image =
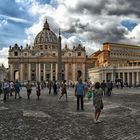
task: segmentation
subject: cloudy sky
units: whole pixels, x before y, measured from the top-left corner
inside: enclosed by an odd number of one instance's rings
[[[42,27],[45,20],[47,17],[51,30],[58,34],[59,27],[61,28],[62,36],[62,41],[63,45],[66,44],[71,48],[79,43],[81,43],[86,49],[88,54],[102,48],[102,43],[107,42],[121,43],[128,44],[140,45],[140,41],[139,37],[140,31],[140,12],[139,8],[140,2],[139,0],[4,0],[0,2],[0,60],[0,64],[3,63],[7,68],[7,63],[8,49],[10,45],[12,46],[16,43],[23,46],[28,43],[32,46],[35,37],[38,32],[42,30]]]

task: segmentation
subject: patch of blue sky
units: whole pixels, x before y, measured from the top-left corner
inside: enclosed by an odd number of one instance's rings
[[[129,31],[132,31],[133,30],[136,25],[137,27],[137,23],[131,20],[124,20],[121,22],[122,26],[126,27]]]
[[[41,4],[50,4],[51,0],[35,0]]]
[[[15,18],[24,19],[30,20],[31,18],[31,17],[27,12],[27,8],[26,10],[27,6],[26,8],[24,7],[23,6],[21,11],[21,5],[20,7],[17,3],[16,4],[14,0],[5,0],[1,2],[0,5],[0,14],[1,16],[5,16],[6,18],[6,16]]]

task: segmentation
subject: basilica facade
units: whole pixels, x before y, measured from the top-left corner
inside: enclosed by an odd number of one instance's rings
[[[21,83],[23,83],[29,80],[31,81],[35,81],[58,80],[66,80],[74,82],[78,80],[79,76],[86,80],[86,58],[87,60],[85,47],[84,47],[80,44],[78,44],[71,49],[66,45],[65,46],[61,46],[61,36],[59,33],[58,37],[51,29],[46,19],[42,31],[39,32],[36,36],[34,40],[34,45],[32,46],[28,45],[28,44],[24,47],[20,46],[17,44],[14,45],[9,47],[9,55],[8,59],[9,67],[9,81],[13,81],[17,79],[21,81]]]

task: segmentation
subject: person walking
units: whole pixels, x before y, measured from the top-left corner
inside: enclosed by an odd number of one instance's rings
[[[38,81],[36,84],[36,92],[37,98],[39,101],[39,99],[41,92],[40,82]]]
[[[29,80],[28,82],[25,87],[26,87],[27,93],[27,98],[30,99],[30,97],[32,89],[32,85]]]
[[[57,95],[57,89],[58,89],[56,81],[54,81],[53,88],[53,94],[56,95]]]
[[[81,101],[81,110],[84,110],[84,103],[83,99],[85,95],[85,87],[84,82],[83,84],[81,77],[75,87],[75,95],[77,98],[77,112],[79,109],[79,105]]]
[[[20,83],[17,79],[14,84],[15,97],[16,100],[17,96],[17,93],[20,100],[22,97],[20,95],[21,84]]]
[[[101,88],[101,86],[99,82],[96,82],[94,86],[93,95],[93,104],[95,108],[95,116],[94,121],[95,123],[100,122],[101,122],[99,119],[100,113],[101,115],[101,111],[103,108],[103,103],[102,99],[103,91]]]
[[[64,80],[61,87],[61,96],[59,97],[59,101],[61,99],[64,94],[66,97],[66,103],[68,101],[67,98],[67,89],[66,80]]]

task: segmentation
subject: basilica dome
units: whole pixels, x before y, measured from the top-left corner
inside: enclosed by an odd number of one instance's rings
[[[43,48],[48,45],[50,46],[51,45],[56,45],[58,43],[57,38],[58,37],[54,34],[56,33],[54,33],[50,30],[49,25],[47,21],[47,19],[45,23],[44,22],[44,26],[42,30],[42,31],[39,32],[35,38],[34,43],[34,48]]]

